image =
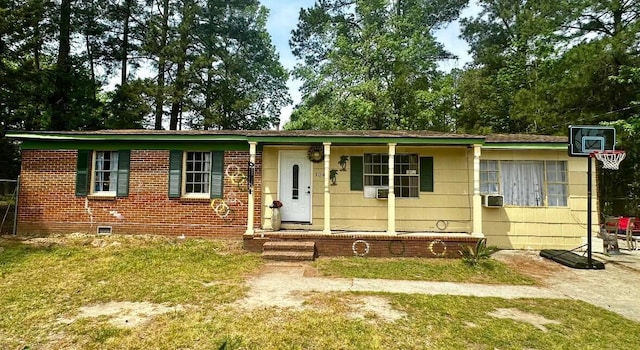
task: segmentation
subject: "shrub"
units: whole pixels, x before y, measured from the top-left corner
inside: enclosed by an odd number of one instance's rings
[[[486,242],[486,238],[482,238],[476,243],[475,247],[468,245],[462,245],[461,248],[460,253],[464,262],[473,267],[478,266],[483,261],[489,258],[497,249],[495,246],[487,246]]]

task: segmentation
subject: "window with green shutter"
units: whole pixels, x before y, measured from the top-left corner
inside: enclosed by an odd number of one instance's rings
[[[129,186],[130,150],[112,151],[100,151],[78,150],[77,158],[76,177],[76,196],[85,196],[89,194],[101,196],[118,196],[123,197],[128,195]]]
[[[355,191],[362,191],[364,187],[363,186],[363,156],[350,156],[350,190]]]
[[[433,192],[434,190],[433,157],[420,157],[420,192]]]
[[[91,157],[91,150],[78,150],[77,155],[76,178],[76,196],[87,196],[89,189],[89,164]]]
[[[130,158],[130,150],[122,150],[118,152],[117,180],[117,184],[116,195],[119,197],[124,197],[128,196],[129,186],[129,180]]]
[[[175,150],[170,151],[169,168],[169,187],[168,192],[169,198],[180,198],[182,190],[182,163],[183,151]]]
[[[169,198],[219,198],[223,196],[224,178],[224,151],[207,152],[193,151],[170,151],[170,158],[169,183]]]

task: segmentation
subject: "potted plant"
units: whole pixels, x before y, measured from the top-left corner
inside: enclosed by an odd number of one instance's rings
[[[281,224],[281,218],[280,209],[283,205],[283,203],[282,202],[278,200],[274,200],[270,206],[268,207],[272,209],[271,225],[273,230],[276,231],[280,230]]]

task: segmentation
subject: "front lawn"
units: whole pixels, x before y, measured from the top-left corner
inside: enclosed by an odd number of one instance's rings
[[[511,300],[457,296],[371,293],[303,293],[304,303],[298,307],[276,308],[252,308],[239,306],[247,290],[246,279],[258,272],[263,263],[259,256],[242,250],[239,242],[208,240],[179,240],[159,238],[87,237],[33,240],[26,242],[0,239],[0,349],[517,349],[585,348],[630,349],[640,344],[640,325],[607,311],[579,301],[532,299]],[[388,277],[394,279],[427,279],[438,270],[446,270],[441,261],[422,259],[396,260],[340,259],[322,259],[317,263],[321,271],[332,274],[326,265],[341,264],[341,271],[364,270],[360,263],[389,266]],[[389,318],[375,308],[378,301],[388,305],[396,318]],[[517,319],[497,317],[500,312],[526,315]],[[127,311],[129,307],[138,308],[136,312]]]

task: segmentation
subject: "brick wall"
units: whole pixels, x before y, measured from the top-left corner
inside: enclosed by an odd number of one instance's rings
[[[75,197],[76,160],[77,152],[73,150],[23,150],[18,219],[18,232],[22,234],[31,233],[63,233],[82,232],[95,233],[98,226],[111,226],[115,234],[153,234],[173,236],[177,235],[240,238],[246,229],[248,202],[246,175],[249,154],[245,151],[225,151],[224,164],[226,170],[224,180],[224,197],[214,200],[168,199],[169,151],[147,150],[132,150],[130,163],[129,196],[120,198]],[[261,218],[261,154],[257,154],[254,187],[255,206],[254,215],[257,229]]]

